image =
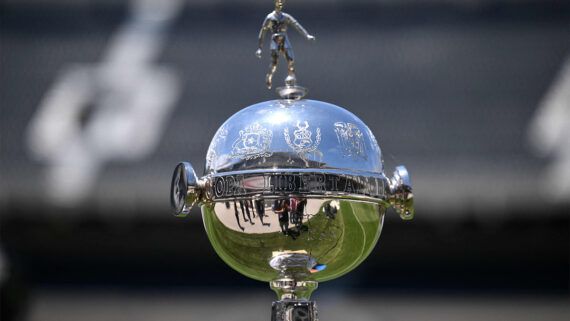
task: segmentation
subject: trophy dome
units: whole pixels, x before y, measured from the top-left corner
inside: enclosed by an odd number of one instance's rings
[[[208,149],[204,175],[218,174],[228,172],[276,169],[303,169],[336,170],[369,173],[383,173],[383,167],[380,149],[374,136],[368,127],[355,115],[338,106],[315,100],[273,100],[255,104],[239,111],[228,119],[217,131]]]

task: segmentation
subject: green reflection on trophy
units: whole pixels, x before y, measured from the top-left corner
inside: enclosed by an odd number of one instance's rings
[[[341,276],[360,264],[371,252],[379,237],[384,215],[380,212],[379,205],[341,200],[309,200],[310,205],[304,208],[305,213],[287,213],[291,216],[302,215],[302,218],[280,217],[280,213],[269,213],[264,220],[269,225],[245,234],[239,226],[242,218],[241,207],[237,206],[238,218],[234,217],[236,209],[231,202],[229,209],[222,203],[203,205],[204,222],[209,238],[218,255],[230,266],[246,276],[262,281],[269,281],[286,276],[300,280],[325,281]],[[271,266],[272,259],[284,255],[294,255],[301,260],[302,268],[295,267],[291,272],[287,267]],[[258,213],[256,224],[261,223]],[[280,224],[279,220],[287,222]]]

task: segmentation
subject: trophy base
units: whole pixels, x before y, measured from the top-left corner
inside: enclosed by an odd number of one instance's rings
[[[284,99],[290,99],[297,100],[301,99],[308,93],[308,89],[304,87],[296,85],[287,85],[285,86],[276,88],[277,93]]]
[[[272,312],[271,321],[318,321],[318,317],[317,308],[316,302],[312,301],[304,300],[280,300],[278,301],[274,301],[272,305]]]

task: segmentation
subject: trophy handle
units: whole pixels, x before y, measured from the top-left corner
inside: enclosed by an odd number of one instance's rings
[[[390,199],[390,203],[403,220],[409,220],[413,219],[415,210],[414,209],[414,203],[412,190],[412,186],[408,171],[406,167],[401,165],[402,166],[397,166],[390,181],[390,191],[391,195]]]
[[[192,207],[201,197],[204,184],[196,178],[196,175],[194,170],[190,163],[186,162],[181,162],[175,168],[172,179],[170,196],[172,213],[178,217],[184,217],[188,215]]]

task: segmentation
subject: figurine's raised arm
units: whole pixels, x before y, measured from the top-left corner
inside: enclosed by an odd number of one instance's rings
[[[300,33],[304,36],[309,40],[314,41],[316,40],[316,38],[308,33],[306,29],[292,16],[288,14],[284,13],[283,13],[287,18],[288,23],[293,25],[298,31]]]
[[[261,58],[262,54],[262,51],[263,39],[267,30],[269,27],[270,21],[269,16],[267,16],[264,21],[260,30],[259,35],[259,46],[255,53],[258,58]]]

